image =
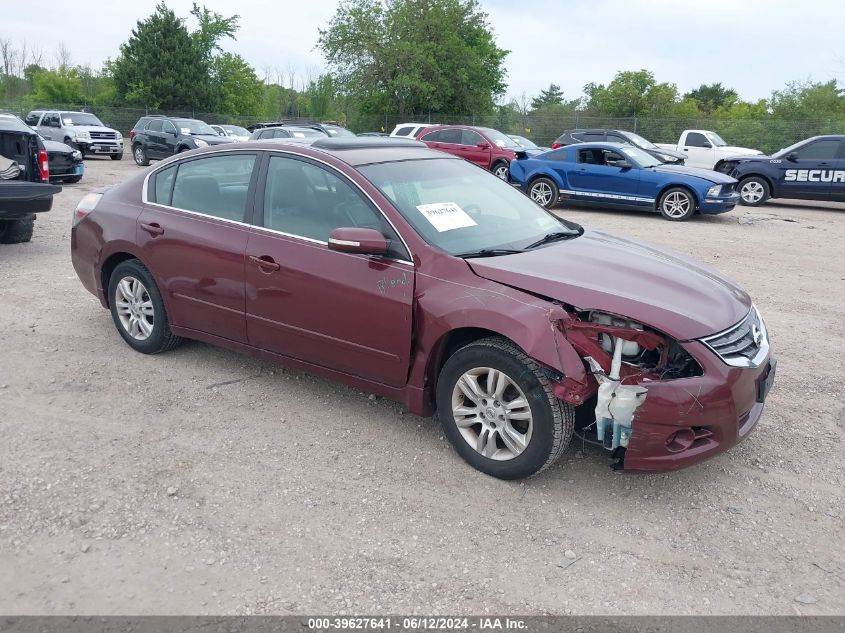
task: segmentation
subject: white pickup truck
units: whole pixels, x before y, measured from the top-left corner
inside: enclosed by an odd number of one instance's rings
[[[706,130],[685,130],[681,135],[677,144],[655,144],[660,148],[682,152],[686,155],[685,166],[713,169],[717,162],[722,159],[733,156],[758,155],[763,154],[758,150],[728,145],[719,135],[714,132]]]

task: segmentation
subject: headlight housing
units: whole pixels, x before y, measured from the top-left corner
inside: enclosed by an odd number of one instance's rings
[[[722,190],[722,185],[712,185],[707,192],[707,197],[716,197],[720,195]]]
[[[91,140],[90,133],[86,132],[81,132],[81,131],[76,133],[76,140],[81,141],[89,141]]]
[[[197,147],[204,147],[209,146],[207,142],[201,139],[193,139]]]
[[[118,131],[116,131],[116,140],[122,140],[123,138],[122,134]]]

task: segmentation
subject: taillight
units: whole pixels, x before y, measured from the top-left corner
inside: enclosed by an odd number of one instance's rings
[[[561,143],[555,142],[551,145],[552,150],[553,149],[557,149],[562,147],[563,146]]]
[[[131,129],[129,133],[129,138],[131,142],[134,138],[135,133],[134,129],[135,128]]]
[[[89,193],[83,197],[77,205],[72,217],[72,227],[76,226],[95,209],[103,196],[103,193]]]
[[[44,150],[39,150],[38,155],[38,161],[39,175],[42,182],[49,182],[49,162],[47,152]]]

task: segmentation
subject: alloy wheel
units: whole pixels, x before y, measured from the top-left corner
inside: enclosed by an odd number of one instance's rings
[[[155,320],[155,310],[148,290],[140,280],[131,276],[126,276],[119,281],[115,289],[115,306],[118,318],[122,326],[128,335],[138,341],[143,341],[149,338],[153,331]]]
[[[691,206],[692,202],[689,196],[679,191],[675,191],[666,196],[663,202],[663,211],[668,217],[677,218],[681,218],[688,214]]]
[[[531,186],[530,195],[532,200],[541,206],[546,207],[551,203],[553,193],[551,187],[546,182],[540,181]]]
[[[509,170],[508,165],[499,165],[494,171],[494,175],[499,178],[506,181],[508,180]]]
[[[489,367],[478,367],[465,372],[455,384],[452,394],[452,412],[455,423],[463,439],[477,452],[487,458],[499,461],[505,461],[517,458],[529,445],[533,428],[533,419],[529,402],[517,384],[505,372]]]

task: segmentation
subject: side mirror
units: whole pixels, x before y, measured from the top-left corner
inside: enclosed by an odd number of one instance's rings
[[[388,240],[376,229],[364,228],[342,227],[332,230],[328,242],[329,249],[340,252],[373,255],[382,255],[388,252]]]
[[[798,160],[798,154],[795,152],[790,152],[785,158],[789,161],[794,162]]]
[[[477,144],[476,146],[481,149],[487,149],[491,146],[489,144],[483,141],[478,143]]]

